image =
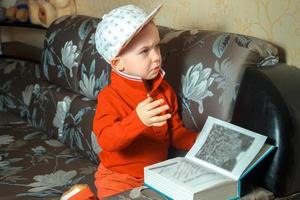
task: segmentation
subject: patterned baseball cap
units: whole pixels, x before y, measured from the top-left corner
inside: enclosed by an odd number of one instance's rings
[[[133,5],[127,5],[114,9],[107,14],[102,17],[102,21],[98,23],[95,35],[95,42],[97,50],[108,63],[119,54],[122,49],[131,41],[133,37],[139,33],[145,25],[149,23],[160,9],[161,5],[158,5],[148,16],[144,11],[138,7]]]

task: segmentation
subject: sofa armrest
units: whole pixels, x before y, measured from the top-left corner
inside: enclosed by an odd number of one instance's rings
[[[255,68],[251,67],[246,70],[240,88],[236,103],[232,120],[233,123],[268,136],[269,140],[278,147],[276,152],[257,168],[251,178],[257,184],[273,192],[276,197],[282,197],[292,195],[300,191],[300,162],[297,161],[300,155],[299,140],[300,142],[300,95],[299,91],[300,85],[300,69],[284,64],[280,64],[261,68]]]
[[[4,58],[21,59],[30,61],[39,64],[41,60],[42,53],[42,49],[24,43],[18,42],[3,42],[5,43],[1,43],[2,53],[0,56],[0,58]]]

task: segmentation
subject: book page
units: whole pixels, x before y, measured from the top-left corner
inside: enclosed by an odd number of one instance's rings
[[[191,161],[185,158],[178,157],[174,159],[169,160],[149,168],[150,171],[153,171],[168,179],[178,183],[186,187],[199,191],[203,190],[212,186],[215,186],[219,184],[224,182],[233,181],[233,180],[221,174],[219,174],[207,168],[203,167],[198,164]]]
[[[188,153],[186,157],[191,159],[196,162],[200,162],[206,166],[218,171],[223,174],[232,177],[237,180],[242,173],[246,168],[259,151],[266,139],[266,136],[261,135],[226,122],[210,117],[209,117],[203,128],[200,135],[195,143],[191,149]]]

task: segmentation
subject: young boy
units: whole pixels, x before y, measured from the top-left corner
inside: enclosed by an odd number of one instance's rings
[[[189,131],[184,127],[177,110],[178,106],[176,94],[164,78],[164,72],[161,67],[161,56],[159,46],[160,40],[158,30],[152,19],[159,9],[159,5],[148,17],[139,7],[128,5],[113,10],[103,17],[96,30],[95,37],[97,50],[107,62],[111,64],[112,69],[111,76],[111,83],[98,94],[98,103],[94,119],[93,126],[98,142],[102,149],[99,155],[101,162],[95,176],[95,182],[98,192],[99,199],[143,185],[143,171],[144,167],[167,159],[169,146],[172,145],[176,148],[187,150],[193,145],[197,133]]]

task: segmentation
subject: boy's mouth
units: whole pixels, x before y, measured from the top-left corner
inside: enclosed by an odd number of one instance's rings
[[[160,67],[158,66],[154,68],[153,67],[153,71],[157,71],[160,70]]]

